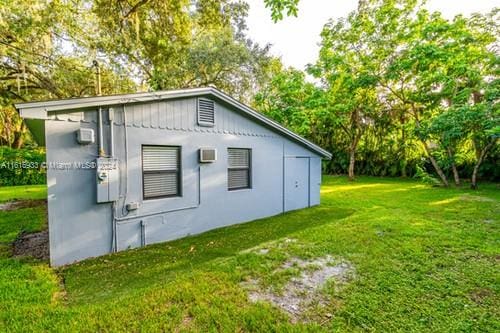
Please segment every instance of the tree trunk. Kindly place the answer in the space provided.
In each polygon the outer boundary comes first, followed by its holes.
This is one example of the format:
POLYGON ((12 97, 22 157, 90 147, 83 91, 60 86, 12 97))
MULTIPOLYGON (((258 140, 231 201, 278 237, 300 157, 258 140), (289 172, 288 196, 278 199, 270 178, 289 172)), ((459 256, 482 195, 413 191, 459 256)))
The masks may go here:
POLYGON ((481 151, 474 167, 471 179, 471 188, 475 190, 476 188, 477 190, 477 175, 479 168, 483 161, 489 149, 495 144, 496 140, 497 139, 494 139, 484 147, 481 151))
POLYGON ((354 175, 355 157, 355 151, 352 151, 351 149, 350 154, 349 164, 348 171, 348 177, 350 181, 353 181, 354 179, 354 175))
POLYGON ((404 160, 402 165, 401 168, 401 174, 402 178, 407 178, 407 164, 406 160, 404 160))
POLYGON ((405 120, 403 116, 401 119, 401 132, 402 138, 401 143, 402 141, 401 153, 402 157, 401 170, 401 175, 404 179, 405 178, 407 177, 407 173, 406 166, 407 168, 406 153, 406 134, 404 126, 405 124, 405 120))
POLYGON ((441 180, 444 185, 444 186, 449 187, 449 184, 446 176, 440 167, 435 159, 432 155, 430 149, 425 141, 422 141, 423 144, 426 152, 429 157, 434 168, 441 180))
POLYGON ((452 149, 449 147, 447 147, 447 152, 451 162, 451 166, 454 178, 454 181, 456 186, 460 186, 460 180, 458 172, 454 159, 454 155, 452 149))
POLYGON ((348 179, 353 182, 355 176, 354 173, 355 161, 355 157, 358 143, 361 136, 361 132, 358 132, 354 138, 353 142, 351 144, 349 151, 349 158, 348 179))
MULTIPOLYGON (((421 141, 427 154, 429 157, 434 168, 441 180, 444 185, 444 186, 449 187, 449 184, 446 176, 431 153, 431 151, 424 138, 420 140, 421 141)), ((420 128, 419 112, 418 111, 415 106, 416 105, 412 105, 412 109, 416 124, 417 128, 420 128)))
POLYGON ((19 149, 21 148, 24 142, 23 135, 24 134, 20 132, 16 132, 14 136, 14 140, 12 144, 12 148, 19 149))
POLYGON ((26 131, 26 127, 24 121, 22 121, 20 128, 16 131, 14 133, 14 137, 12 145, 12 147, 16 149, 20 149, 22 146, 24 142, 24 135, 26 131))

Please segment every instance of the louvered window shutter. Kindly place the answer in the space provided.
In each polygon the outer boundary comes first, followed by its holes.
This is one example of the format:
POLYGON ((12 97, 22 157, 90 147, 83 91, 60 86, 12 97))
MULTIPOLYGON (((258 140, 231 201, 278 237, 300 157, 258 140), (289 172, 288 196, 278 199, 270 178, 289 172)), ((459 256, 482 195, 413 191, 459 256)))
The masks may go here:
POLYGON ((228 189, 231 190, 242 189, 251 187, 251 149, 232 148, 228 148, 228 189))
POLYGON ((198 98, 197 114, 198 116, 198 124, 201 126, 214 126, 215 124, 215 105, 214 101, 206 99, 198 98))
POLYGON ((143 195, 144 199, 153 198, 173 196, 179 196, 181 192, 180 189, 180 147, 166 146, 142 146, 142 153, 143 175, 143 195))

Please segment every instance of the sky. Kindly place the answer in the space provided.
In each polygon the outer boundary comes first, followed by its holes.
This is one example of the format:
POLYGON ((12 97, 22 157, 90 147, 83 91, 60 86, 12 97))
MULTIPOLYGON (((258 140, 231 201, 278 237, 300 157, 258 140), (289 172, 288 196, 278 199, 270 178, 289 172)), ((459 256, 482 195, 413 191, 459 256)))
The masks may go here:
MULTIPOLYGON (((309 63, 313 63, 317 57, 320 39, 319 35, 324 24, 331 18, 345 17, 350 11, 355 10, 359 0, 300 0, 298 17, 285 17, 283 21, 274 24, 270 17, 270 12, 264 5, 264 0, 246 0, 250 7, 247 23, 249 29, 248 34, 251 39, 262 45, 272 44, 271 53, 276 56, 280 57, 285 65, 303 69, 309 63)), ((452 18, 458 14, 468 15, 475 12, 486 13, 496 6, 500 6, 499 0, 428 0, 426 7, 432 11, 440 11, 446 18, 452 18)))

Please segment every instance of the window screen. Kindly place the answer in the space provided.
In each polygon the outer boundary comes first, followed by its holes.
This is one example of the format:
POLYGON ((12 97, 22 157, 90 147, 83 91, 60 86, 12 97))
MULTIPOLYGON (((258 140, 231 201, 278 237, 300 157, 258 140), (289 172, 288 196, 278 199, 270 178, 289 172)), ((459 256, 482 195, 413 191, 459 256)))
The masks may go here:
POLYGON ((177 196, 181 196, 180 165, 180 147, 168 146, 142 146, 142 153, 143 177, 143 195, 144 199, 164 197, 177 196))
POLYGON ((197 111, 198 117, 198 124, 202 126, 214 126, 215 122, 215 105, 214 101, 206 99, 199 98, 198 101, 197 111))
POLYGON ((251 149, 232 148, 228 148, 228 189, 231 190, 242 189, 251 187, 251 149))

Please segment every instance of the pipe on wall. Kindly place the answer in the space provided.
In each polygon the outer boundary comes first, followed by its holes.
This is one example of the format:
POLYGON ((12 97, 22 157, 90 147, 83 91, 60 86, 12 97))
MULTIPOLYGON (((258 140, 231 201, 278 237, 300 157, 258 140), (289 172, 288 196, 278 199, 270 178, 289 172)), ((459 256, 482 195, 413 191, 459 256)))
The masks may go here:
POLYGON ((111 108, 109 108, 108 111, 108 118, 110 125, 110 157, 113 158, 114 158, 114 123, 113 125, 114 117, 114 110, 111 108))
POLYGON ((128 224, 136 222, 135 220, 140 219, 139 223, 140 227, 141 247, 147 246, 146 229, 147 223, 144 218, 152 216, 164 214, 179 211, 193 209, 198 208, 201 204, 201 166, 198 166, 198 201, 196 205, 189 206, 166 210, 145 214, 138 216, 123 217, 119 218, 113 215, 113 237, 112 252, 117 252, 118 248, 117 229, 119 225, 128 224))
POLYGON ((143 247, 147 245, 146 240, 146 222, 143 220, 140 221, 141 231, 141 246, 143 247))
POLYGON ((98 109, 98 155, 99 157, 103 157, 105 154, 103 146, 103 130, 102 113, 102 109, 100 106, 98 109))
MULTIPOLYGON (((117 252, 117 234, 116 215, 117 205, 116 201, 113 201, 111 206, 112 220, 112 237, 111 252, 117 252)), ((110 136, 109 140, 110 144, 110 157, 113 158, 115 157, 114 150, 114 126, 113 122, 114 118, 114 111, 111 107, 108 110, 108 117, 110 126, 110 130, 109 134, 110 136)), ((102 128, 102 122, 100 119, 100 127, 102 128)), ((102 119, 102 110, 99 118, 102 119)), ((101 130, 100 135, 102 140, 102 129, 101 130)))
POLYGON ((112 202, 111 208, 112 214, 112 227, 111 232, 112 230, 111 241, 111 252, 113 253, 117 252, 117 232, 116 213, 116 202, 112 202))
POLYGON ((136 221, 126 222, 121 222, 123 221, 139 219, 146 217, 147 217, 179 211, 193 209, 198 208, 201 204, 201 166, 198 166, 198 191, 197 195, 198 197, 197 204, 189 206, 171 209, 154 212, 141 215, 132 216, 116 217, 115 220, 122 223, 117 223, 120 224, 132 223, 136 221))
POLYGON ((128 194, 129 185, 128 172, 128 131, 127 126, 126 107, 124 103, 123 106, 123 115, 124 137, 124 144, 125 148, 124 150, 125 154, 124 158, 125 176, 125 191, 123 199, 123 203, 121 211, 122 216, 127 216, 129 212, 126 209, 126 202, 128 194))

